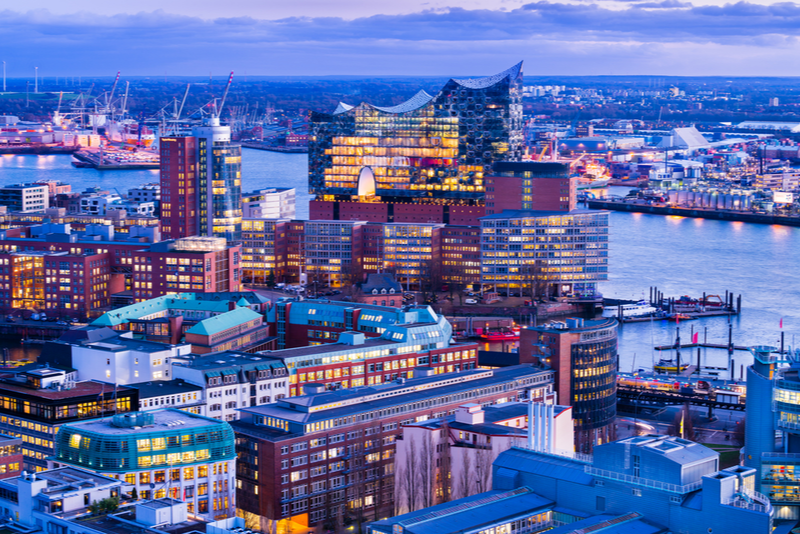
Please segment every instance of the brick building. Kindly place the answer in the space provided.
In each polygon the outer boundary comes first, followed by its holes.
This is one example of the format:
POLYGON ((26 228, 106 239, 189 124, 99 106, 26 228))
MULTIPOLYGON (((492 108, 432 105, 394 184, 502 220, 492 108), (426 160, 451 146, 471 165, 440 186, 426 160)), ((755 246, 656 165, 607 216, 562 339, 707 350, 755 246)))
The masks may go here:
POLYGON ((417 378, 367 388, 322 392, 323 386, 308 384, 311 394, 283 399, 276 403, 243 409, 240 421, 232 423, 237 436, 239 490, 237 500, 239 509, 270 519, 307 526, 333 524, 338 520, 372 520, 393 515, 395 510, 395 491, 393 482, 395 443, 402 431, 403 425, 452 414, 464 402, 491 405, 517 400, 542 400, 552 392, 552 372, 531 366, 517 366, 495 371, 475 370, 440 376, 420 376, 431 373, 430 369, 417 368, 417 378))

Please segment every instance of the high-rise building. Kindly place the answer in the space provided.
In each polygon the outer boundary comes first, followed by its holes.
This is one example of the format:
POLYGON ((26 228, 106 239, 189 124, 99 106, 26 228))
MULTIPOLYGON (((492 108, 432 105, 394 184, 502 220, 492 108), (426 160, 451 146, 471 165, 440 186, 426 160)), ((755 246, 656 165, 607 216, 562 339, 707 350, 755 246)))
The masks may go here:
POLYGON ((311 205, 311 217, 317 219, 358 219, 379 222, 422 222, 449 223, 452 216, 464 224, 462 210, 479 218, 484 196, 484 177, 498 160, 520 160, 522 153, 522 62, 496 75, 478 79, 450 79, 435 97, 421 91, 404 103, 389 107, 379 107, 364 103, 354 106, 341 103, 332 114, 314 113, 311 119, 312 134, 309 151, 309 190, 317 196, 311 205))
POLYGON ((568 319, 566 323, 552 323, 544 326, 522 329, 520 343, 520 362, 546 364, 556 372, 555 389, 558 395, 557 399, 560 404, 572 406, 575 435, 575 449, 580 452, 591 452, 594 447, 612 441, 615 437, 617 353, 617 321, 611 317, 598 320, 568 319))
POLYGON ((231 143, 230 126, 221 126, 218 118, 212 116, 201 126, 194 128, 192 136, 161 138, 161 179, 163 232, 167 238, 180 238, 194 235, 224 237, 230 242, 239 242, 241 235, 242 209, 241 188, 241 146, 231 143))

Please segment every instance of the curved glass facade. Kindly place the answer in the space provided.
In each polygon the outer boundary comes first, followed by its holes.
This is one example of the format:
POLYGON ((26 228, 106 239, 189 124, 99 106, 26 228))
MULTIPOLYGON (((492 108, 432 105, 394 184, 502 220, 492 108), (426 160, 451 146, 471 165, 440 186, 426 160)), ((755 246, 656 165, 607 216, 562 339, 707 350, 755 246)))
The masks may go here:
POLYGON ((495 160, 520 160, 522 147, 522 63, 497 75, 475 80, 450 80, 434 98, 421 91, 407 102, 394 107, 384 108, 362 103, 357 106, 340 105, 333 114, 313 113, 311 119, 311 140, 309 148, 309 190, 320 200, 350 200, 358 196, 359 177, 365 167, 371 170, 376 182, 375 195, 383 201, 437 202, 444 199, 467 202, 482 201, 484 193, 484 175, 490 171, 495 160))
POLYGON ((56 452, 56 461, 106 473, 124 473, 140 470, 149 470, 156 467, 180 467, 235 459, 235 440, 232 428, 226 423, 209 419, 207 424, 188 428, 177 426, 172 429, 149 428, 118 428, 107 423, 108 432, 96 429, 98 422, 62 426, 55 438, 56 452))
POLYGON ((615 335, 608 339, 591 343, 574 344, 572 348, 572 367, 573 415, 576 430, 590 430, 600 428, 613 423, 616 412, 617 340, 615 335))

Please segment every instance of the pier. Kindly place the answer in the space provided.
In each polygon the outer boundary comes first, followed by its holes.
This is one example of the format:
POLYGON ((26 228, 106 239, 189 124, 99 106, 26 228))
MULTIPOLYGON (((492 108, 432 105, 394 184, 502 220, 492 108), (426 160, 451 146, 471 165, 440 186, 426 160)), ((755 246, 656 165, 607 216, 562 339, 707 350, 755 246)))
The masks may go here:
POLYGON ((104 152, 97 150, 90 151, 85 149, 73 154, 73 157, 82 162, 87 166, 99 170, 147 170, 160 168, 160 163, 158 160, 158 156, 154 154, 155 159, 143 159, 131 161, 123 161, 118 158, 123 154, 134 154, 129 152, 119 151, 104 152))
POLYGON ((711 209, 707 208, 673 206, 669 204, 655 203, 651 204, 628 202, 620 200, 612 200, 588 199, 587 204, 588 208, 628 212, 633 212, 707 219, 745 222, 761 224, 772 224, 796 227, 800 227, 800 217, 791 217, 744 211, 711 209))

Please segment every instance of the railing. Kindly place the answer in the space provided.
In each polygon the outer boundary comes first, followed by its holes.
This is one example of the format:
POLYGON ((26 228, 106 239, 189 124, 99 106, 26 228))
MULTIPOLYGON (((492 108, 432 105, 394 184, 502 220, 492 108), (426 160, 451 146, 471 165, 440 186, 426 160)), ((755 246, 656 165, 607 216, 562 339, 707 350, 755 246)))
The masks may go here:
POLYGON ((769 499, 764 495, 758 492, 746 488, 742 488, 741 494, 738 494, 728 501, 723 503, 725 505, 749 510, 761 513, 770 514, 772 511, 772 505, 769 499))
POLYGON ((547 456, 562 459, 574 460, 586 464, 591 464, 593 460, 593 456, 588 454, 568 451, 557 451, 547 452, 530 448, 526 445, 520 445, 516 444, 512 447, 530 451, 547 456))
POLYGON ((791 430, 800 430, 800 422, 796 421, 791 421, 781 418, 779 418, 777 422, 777 426, 791 430))
POLYGON ((800 453, 793 453, 771 452, 762 452, 762 458, 774 458, 778 459, 783 458, 795 459, 800 460, 800 453))
POLYGON ((679 494, 685 494, 701 488, 703 482, 699 481, 694 483, 683 485, 672 484, 650 479, 643 478, 595 468, 587 465, 585 468, 585 472, 594 476, 649 488, 679 494))

